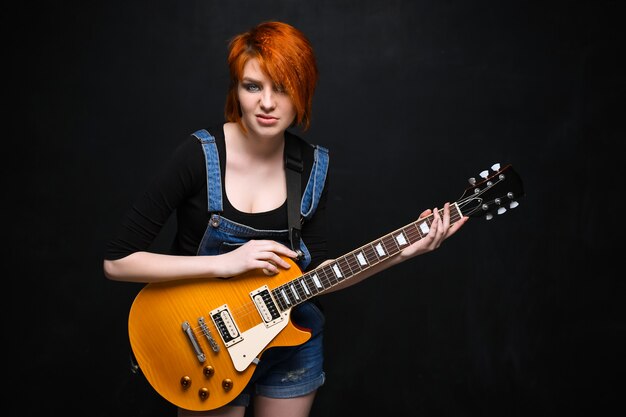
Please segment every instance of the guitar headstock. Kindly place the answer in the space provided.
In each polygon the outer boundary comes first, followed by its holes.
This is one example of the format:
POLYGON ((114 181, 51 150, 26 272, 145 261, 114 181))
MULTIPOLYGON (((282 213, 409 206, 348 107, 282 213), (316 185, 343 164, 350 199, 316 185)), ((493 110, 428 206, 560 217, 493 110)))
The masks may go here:
POLYGON ((484 216, 488 220, 492 219, 495 214, 500 215, 518 206, 518 199, 525 195, 521 179, 510 164, 502 167, 496 162, 490 169, 482 171, 479 175, 481 180, 470 178, 471 187, 467 188, 462 196, 457 203, 459 208, 464 216, 473 217, 479 217, 484 216))

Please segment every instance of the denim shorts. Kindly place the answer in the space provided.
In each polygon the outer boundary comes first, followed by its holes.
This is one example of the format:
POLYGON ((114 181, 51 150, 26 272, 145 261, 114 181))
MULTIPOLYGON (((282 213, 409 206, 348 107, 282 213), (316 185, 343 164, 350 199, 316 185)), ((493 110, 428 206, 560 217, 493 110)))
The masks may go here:
POLYGON ((281 346, 268 349, 261 357, 258 365, 249 383, 239 396, 228 404, 234 406, 248 406, 253 395, 257 394, 272 398, 292 398, 310 394, 325 383, 325 374, 323 370, 323 337, 324 315, 316 305, 310 302, 304 302, 292 310, 291 319, 293 323, 311 330, 312 334, 311 338, 302 345, 285 347, 281 346))

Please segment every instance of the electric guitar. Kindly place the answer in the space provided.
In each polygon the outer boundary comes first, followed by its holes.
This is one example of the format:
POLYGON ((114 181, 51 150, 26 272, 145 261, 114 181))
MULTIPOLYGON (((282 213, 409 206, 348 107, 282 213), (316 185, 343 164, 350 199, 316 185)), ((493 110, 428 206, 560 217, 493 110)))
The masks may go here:
MULTIPOLYGON (((139 367, 153 388, 168 401, 184 409, 199 411, 211 410, 225 405, 239 395, 249 381, 264 352, 271 347, 300 345, 310 339, 310 331, 294 326, 290 319, 290 312, 293 307, 319 294, 396 254, 427 235, 433 219, 432 213, 323 265, 304 274, 290 258, 291 268, 269 278, 259 271, 250 272, 228 279, 196 279, 147 284, 137 295, 130 309, 128 328, 131 346, 139 367)), ((502 167, 495 163, 490 169, 482 172, 479 180, 470 179, 470 185, 458 201, 450 205, 450 224, 454 223, 464 216, 472 217, 483 216, 489 219, 519 205, 517 199, 524 195, 522 181, 510 165, 502 167)))

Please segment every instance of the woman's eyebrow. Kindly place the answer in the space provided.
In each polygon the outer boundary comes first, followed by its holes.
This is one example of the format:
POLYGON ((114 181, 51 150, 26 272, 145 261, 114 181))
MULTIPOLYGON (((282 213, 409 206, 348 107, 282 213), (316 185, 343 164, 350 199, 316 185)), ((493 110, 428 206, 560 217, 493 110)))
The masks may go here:
POLYGON ((250 82, 260 84, 262 84, 263 83, 259 80, 254 79, 250 77, 247 76, 242 78, 242 81, 250 82))

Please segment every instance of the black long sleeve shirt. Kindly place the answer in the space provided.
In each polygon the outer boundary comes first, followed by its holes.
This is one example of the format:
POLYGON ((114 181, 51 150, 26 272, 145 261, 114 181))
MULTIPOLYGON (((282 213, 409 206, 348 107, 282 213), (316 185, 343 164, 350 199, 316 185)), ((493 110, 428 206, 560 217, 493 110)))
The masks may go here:
MULTIPOLYGON (((204 153, 201 144, 194 135, 189 135, 176 149, 169 160, 157 174, 146 190, 135 202, 123 218, 117 234, 107 245, 105 259, 113 260, 122 258, 134 252, 147 250, 156 238, 171 215, 175 212, 177 228, 169 253, 179 255, 195 255, 208 223, 210 215, 207 203, 207 178, 204 153)), ((307 269, 314 268, 327 258, 326 222, 327 180, 319 204, 313 217, 304 223, 301 236, 312 256, 312 261, 307 269)), ((245 213, 234 209, 223 192, 223 216, 231 220, 258 229, 288 229, 286 201, 276 209, 260 213, 245 213)), ((313 163, 313 147, 300 140, 304 167, 301 189, 305 189, 313 163)), ((216 139, 220 158, 221 178, 225 178, 226 151, 222 126, 208 130, 216 139)))

